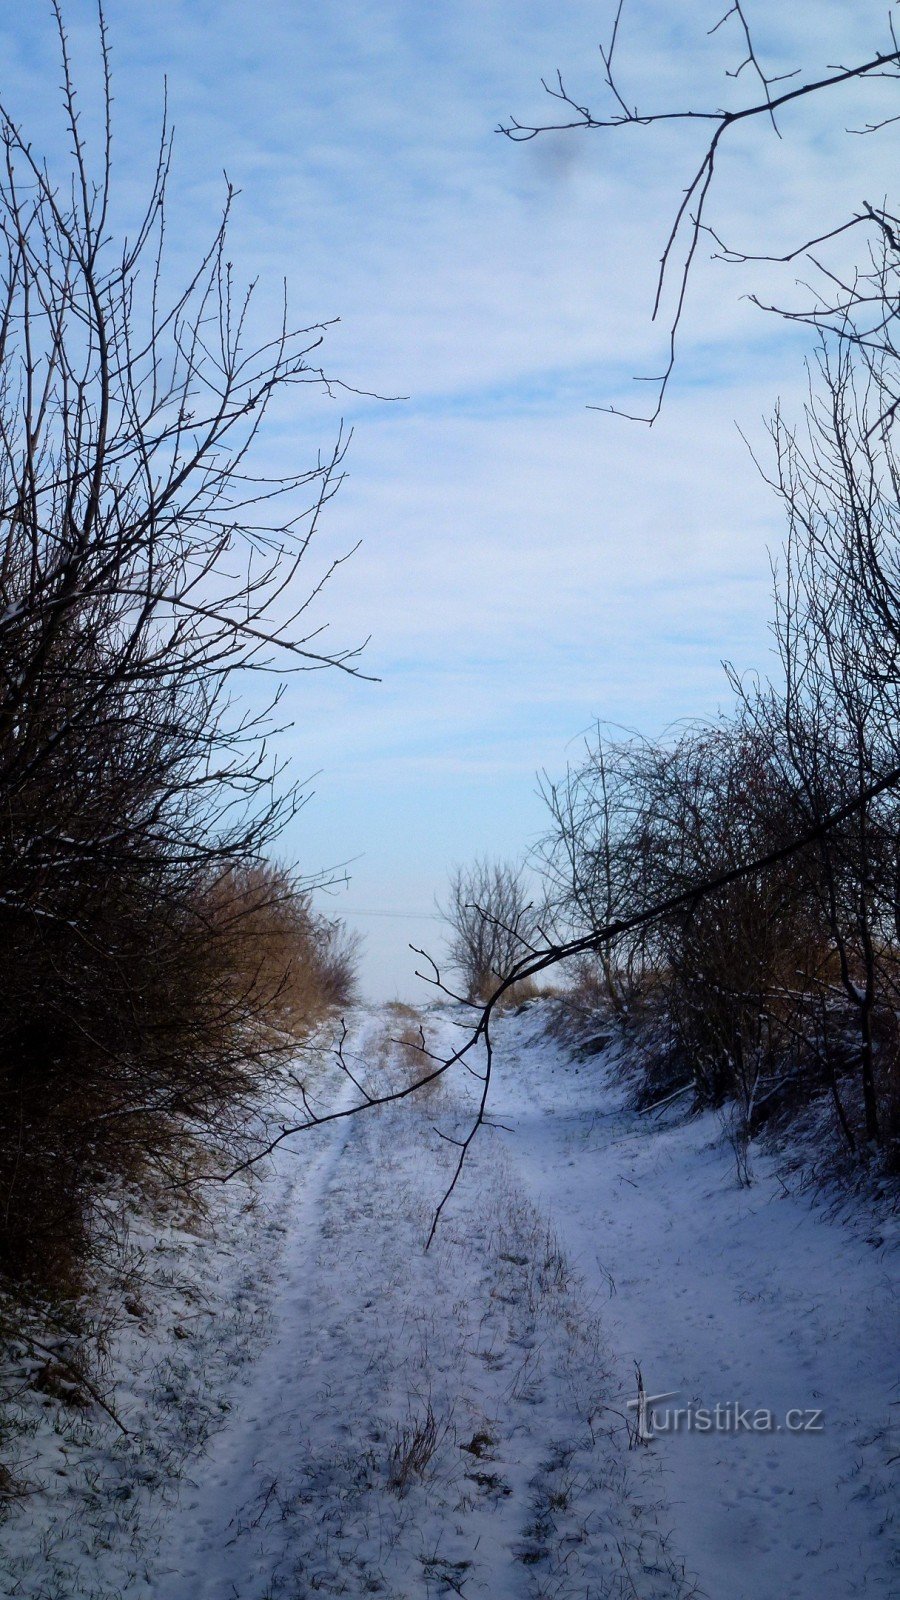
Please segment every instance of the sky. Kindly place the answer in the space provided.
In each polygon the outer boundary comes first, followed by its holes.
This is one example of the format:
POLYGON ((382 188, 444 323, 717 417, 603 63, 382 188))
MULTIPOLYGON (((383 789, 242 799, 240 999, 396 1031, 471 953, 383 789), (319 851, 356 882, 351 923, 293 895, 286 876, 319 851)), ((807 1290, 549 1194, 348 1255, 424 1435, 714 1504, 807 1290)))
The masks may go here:
MULTIPOLYGON (((603 107, 599 53, 614 7, 605 0, 352 0, 314 5, 304 0, 107 0, 115 101, 115 168, 122 216, 147 187, 165 82, 176 141, 168 229, 175 266, 194 260, 215 227, 226 175, 239 189, 230 249, 239 276, 259 279, 259 315, 278 318, 283 280, 297 322, 333 320, 321 357, 326 371, 349 388, 284 397, 261 443, 265 461, 289 470, 329 448, 341 423, 353 430, 342 488, 328 509, 306 568, 310 586, 338 554, 361 546, 323 591, 315 616, 335 646, 368 641, 363 666, 376 682, 323 673, 290 681, 279 748, 311 792, 282 849, 311 873, 345 867, 350 880, 320 902, 364 934, 363 987, 371 997, 425 998, 409 943, 440 953, 443 934, 434 913, 451 867, 479 855, 520 858, 546 825, 535 774, 562 772, 597 719, 657 733, 678 718, 713 715, 730 700, 721 661, 765 671, 770 663, 770 556, 782 537, 778 509, 752 461, 776 399, 800 408, 807 339, 748 303, 748 291, 791 292, 791 281, 768 267, 729 268, 700 251, 688 298, 675 374, 662 415, 652 430, 590 408, 646 401, 636 377, 661 370, 666 328, 650 319, 656 263, 697 143, 697 130, 558 133, 517 145, 494 132, 500 121, 554 118, 539 81, 560 69, 575 97, 603 107)), ((869 140, 844 131, 870 119, 879 89, 785 113, 780 140, 768 126, 746 127, 722 158, 709 219, 726 238, 754 250, 783 250, 884 193, 897 142, 892 128, 869 140)), ((733 105, 747 83, 724 76, 741 58, 733 23, 709 34, 725 5, 633 0, 625 8, 619 60, 630 98, 644 105, 733 105)), ((761 56, 777 70, 817 70, 888 44, 883 5, 839 0, 755 0, 747 7, 761 56)), ((54 155, 53 107, 59 75, 48 3, 0 7, 0 83, 8 107, 54 155)), ((96 12, 89 0, 65 0, 85 119, 96 102, 96 12)))

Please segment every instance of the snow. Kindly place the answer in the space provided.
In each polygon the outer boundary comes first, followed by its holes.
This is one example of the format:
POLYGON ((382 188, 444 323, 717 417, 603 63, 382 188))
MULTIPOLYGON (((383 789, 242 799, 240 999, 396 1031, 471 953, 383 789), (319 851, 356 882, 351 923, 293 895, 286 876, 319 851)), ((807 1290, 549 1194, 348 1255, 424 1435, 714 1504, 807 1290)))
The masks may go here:
MULTIPOLYGON (((752 1187, 738 1186, 732 1150, 715 1116, 688 1117, 683 1100, 648 1118, 630 1111, 612 1051, 580 1063, 546 1035, 541 1006, 498 1024, 492 1129, 481 1132, 430 1251, 422 1249, 456 1154, 444 1139, 465 1130, 477 1086, 463 1068, 419 1099, 293 1137, 254 1184, 241 1180, 213 1192, 210 1227, 173 1220, 146 1240, 140 1315, 109 1347, 116 1409, 132 1435, 125 1441, 96 1406, 70 1417, 59 1401, 23 1399, 17 1448, 32 1486, 1 1528, 3 1592, 42 1600, 126 1596, 133 1600, 301 1600, 313 1595, 577 1597, 839 1600, 892 1595, 890 1462, 900 1449, 889 1428, 896 1388, 896 1231, 859 1202, 830 1213, 754 1151, 752 1187), (793 1407, 822 1411, 817 1432, 659 1431, 644 1445, 635 1439, 635 1362, 648 1393, 676 1392, 670 1405, 769 1407, 778 1421, 793 1407)), ((372 1087, 408 1081, 410 1061, 389 1041, 399 1018, 365 1009, 352 1022, 353 1069, 372 1087)), ((430 1047, 444 1050, 457 1036, 453 1011, 435 1007, 423 1017, 430 1047)), ((345 1105, 354 1091, 334 1070, 318 1091, 345 1105)))
POLYGON ((741 1600, 892 1595, 892 1457, 900 1456, 896 1218, 876 1223, 863 1206, 831 1216, 805 1192, 792 1192, 771 1156, 752 1154, 753 1184, 743 1189, 736 1181, 733 1152, 714 1113, 688 1118, 674 1105, 663 1123, 628 1111, 610 1057, 578 1065, 537 1036, 534 1017, 508 1022, 493 1102, 495 1117, 511 1127, 517 1174, 536 1203, 549 1211, 561 1243, 598 1298, 605 1335, 618 1354, 620 1382, 627 1385, 638 1362, 648 1394, 675 1391, 673 1405, 765 1407, 782 1423, 790 1409, 821 1411, 821 1431, 669 1431, 650 1446, 659 1463, 677 1548, 707 1594, 741 1600))

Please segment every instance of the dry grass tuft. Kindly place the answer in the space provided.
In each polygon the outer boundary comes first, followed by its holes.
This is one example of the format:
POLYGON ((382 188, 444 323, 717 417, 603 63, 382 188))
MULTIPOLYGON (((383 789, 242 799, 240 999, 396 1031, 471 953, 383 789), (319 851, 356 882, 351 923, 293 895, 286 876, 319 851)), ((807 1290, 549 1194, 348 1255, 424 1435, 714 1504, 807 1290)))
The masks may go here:
POLYGON ((422 1415, 411 1416, 408 1422, 399 1427, 389 1454, 388 1487, 400 1497, 405 1496, 414 1480, 424 1480, 433 1457, 449 1427, 449 1421, 440 1426, 429 1400, 422 1415))

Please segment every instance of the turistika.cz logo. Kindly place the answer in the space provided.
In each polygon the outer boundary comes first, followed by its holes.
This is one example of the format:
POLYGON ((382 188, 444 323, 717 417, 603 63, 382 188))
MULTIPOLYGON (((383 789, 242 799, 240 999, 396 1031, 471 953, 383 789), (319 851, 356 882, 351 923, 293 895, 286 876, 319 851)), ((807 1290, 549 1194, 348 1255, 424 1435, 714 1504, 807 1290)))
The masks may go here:
POLYGON ((683 1432, 712 1433, 816 1433, 824 1430, 823 1411, 816 1408, 789 1408, 782 1415, 769 1408, 746 1405, 736 1401, 718 1402, 712 1406, 689 1404, 672 1406, 669 1402, 677 1399, 678 1391, 648 1395, 640 1383, 637 1396, 627 1401, 627 1409, 635 1414, 635 1437, 643 1443, 660 1434, 683 1432))

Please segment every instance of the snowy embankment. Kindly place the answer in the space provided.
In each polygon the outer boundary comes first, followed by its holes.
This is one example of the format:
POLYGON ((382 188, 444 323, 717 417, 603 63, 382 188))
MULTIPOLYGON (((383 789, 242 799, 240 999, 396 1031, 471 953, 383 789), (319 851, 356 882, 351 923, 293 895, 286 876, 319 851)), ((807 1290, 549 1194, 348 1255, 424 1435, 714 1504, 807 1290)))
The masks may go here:
POLYGON ((533 1012, 505 1024, 493 1114, 509 1127, 516 1176, 538 1206, 546 1209, 563 1247, 595 1298, 607 1345, 616 1352, 618 1381, 634 1393, 634 1362, 640 1365, 646 1393, 670 1396, 658 1404, 661 1426, 646 1451, 656 1459, 676 1549, 713 1600, 836 1600, 897 1594, 897 1465, 900 1460, 900 1387, 898 1383, 898 1221, 857 1202, 830 1211, 770 1156, 752 1153, 753 1185, 738 1185, 732 1149, 714 1113, 690 1118, 676 1107, 651 1118, 629 1111, 612 1062, 601 1057, 579 1064, 548 1043, 533 1012))
MULTIPOLYGON (((455 1137, 471 1110, 473 1083, 465 1072, 393 1110, 359 1116, 293 1140, 253 1189, 240 1182, 215 1193, 216 1244, 173 1227, 158 1243, 143 1293, 143 1322, 113 1348, 117 1412, 130 1430, 126 1440, 96 1407, 75 1415, 47 1396, 18 1444, 34 1492, 14 1506, 3 1530, 3 1593, 34 1597, 130 1596, 138 1600, 302 1600, 306 1595, 519 1597, 758 1600, 890 1595, 889 1462, 895 1317, 887 1242, 861 1214, 831 1221, 757 1159, 755 1187, 738 1188, 730 1149, 713 1118, 649 1123, 629 1112, 606 1059, 577 1064, 544 1036, 536 1010, 499 1023, 493 1118, 505 1127, 482 1132, 431 1250, 421 1248, 456 1154, 434 1129, 455 1137), (646 1445, 635 1441, 635 1361, 649 1393, 678 1392, 667 1406, 821 1411, 814 1432, 661 1431, 646 1445)), ((353 1073, 405 1082, 410 1056, 386 1043, 403 1019, 362 1012, 353 1027, 353 1073)), ((425 1018, 432 1049, 453 1038, 453 1016, 439 1009, 425 1018)))

